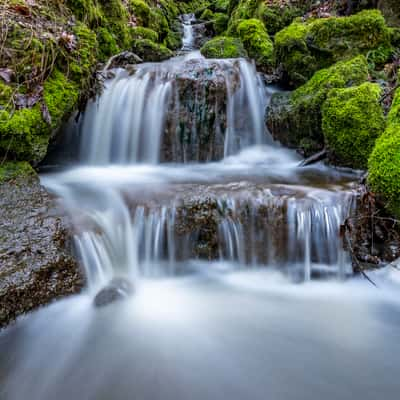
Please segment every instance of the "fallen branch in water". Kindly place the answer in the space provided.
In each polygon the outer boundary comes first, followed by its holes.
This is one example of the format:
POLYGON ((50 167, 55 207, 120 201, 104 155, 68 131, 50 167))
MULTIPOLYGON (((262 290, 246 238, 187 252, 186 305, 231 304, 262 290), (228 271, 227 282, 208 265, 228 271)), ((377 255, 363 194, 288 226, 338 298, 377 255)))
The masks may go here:
POLYGON ((300 162, 299 167, 303 167, 311 165, 320 161, 326 158, 327 157, 327 153, 326 149, 324 149, 317 153, 316 153, 309 157, 305 159, 300 162))

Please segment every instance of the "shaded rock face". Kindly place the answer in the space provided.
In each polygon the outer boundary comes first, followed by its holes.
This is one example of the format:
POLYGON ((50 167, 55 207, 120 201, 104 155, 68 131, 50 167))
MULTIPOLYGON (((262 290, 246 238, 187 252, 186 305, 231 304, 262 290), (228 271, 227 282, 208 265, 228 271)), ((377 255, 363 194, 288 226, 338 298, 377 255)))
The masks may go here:
POLYGON ((8 323, 19 315, 62 296, 79 292, 83 285, 83 277, 76 262, 70 252, 71 245, 67 231, 67 227, 62 217, 54 214, 55 206, 54 201, 40 184, 37 178, 32 178, 4 183, 0 185, 0 224, 1 228, 0 241, 0 327, 8 323))
POLYGON ((184 63, 177 73, 173 83, 174 87, 174 95, 167 113, 165 128, 161 146, 161 161, 172 161, 176 162, 217 160, 223 158, 225 134, 227 119, 227 103, 229 94, 233 94, 239 85, 240 79, 239 65, 232 66, 232 61, 225 63, 195 59, 184 63))

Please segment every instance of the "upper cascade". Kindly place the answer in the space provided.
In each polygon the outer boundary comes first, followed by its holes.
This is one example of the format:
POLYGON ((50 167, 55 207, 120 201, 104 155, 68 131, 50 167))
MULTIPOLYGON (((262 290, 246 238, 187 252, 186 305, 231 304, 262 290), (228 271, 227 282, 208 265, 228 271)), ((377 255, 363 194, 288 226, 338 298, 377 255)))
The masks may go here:
POLYGON ((268 100, 268 95, 264 84, 254 65, 245 59, 212 60, 202 57, 198 51, 187 52, 193 45, 193 34, 192 23, 195 17, 189 14, 182 17, 184 32, 182 55, 161 63, 146 63, 137 65, 133 75, 122 69, 115 70, 115 77, 106 81, 103 94, 88 104, 81 126, 81 161, 86 164, 95 165, 142 163, 206 161, 217 160, 230 155, 236 154, 242 149, 251 145, 260 145, 272 141, 264 125, 264 114, 268 100))

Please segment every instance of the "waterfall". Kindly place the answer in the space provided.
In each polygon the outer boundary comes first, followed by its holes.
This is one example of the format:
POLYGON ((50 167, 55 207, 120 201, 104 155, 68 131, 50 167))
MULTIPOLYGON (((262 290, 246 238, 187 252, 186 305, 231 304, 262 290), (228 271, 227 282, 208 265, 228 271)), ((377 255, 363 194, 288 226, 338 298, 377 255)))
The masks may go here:
POLYGON ((183 25, 182 51, 191 51, 194 49, 193 40, 194 40, 194 36, 192 24, 196 19, 194 14, 185 14, 181 16, 182 27, 183 25))

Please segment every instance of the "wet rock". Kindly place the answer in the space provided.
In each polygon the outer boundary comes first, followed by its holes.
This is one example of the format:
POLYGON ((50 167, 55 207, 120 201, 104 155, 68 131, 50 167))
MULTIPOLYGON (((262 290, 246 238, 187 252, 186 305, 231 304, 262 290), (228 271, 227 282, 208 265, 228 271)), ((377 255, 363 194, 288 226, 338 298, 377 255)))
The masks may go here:
POLYGON ((228 93, 233 94, 238 87, 240 80, 240 66, 233 61, 226 61, 226 64, 211 60, 194 59, 184 63, 175 74, 175 97, 166 119, 166 126, 162 141, 161 153, 162 161, 184 162, 191 161, 206 161, 222 159, 224 152, 224 139, 227 121, 227 109, 228 93))
POLYGON ((0 183, 0 327, 5 325, 21 314, 25 313, 60 297, 79 292, 84 283, 83 275, 79 269, 76 261, 71 254, 71 243, 66 221, 56 210, 54 199, 50 196, 40 184, 36 176, 27 176, 0 183))
POLYGON ((99 291, 94 300, 94 305, 97 307, 103 307, 115 302, 126 298, 130 296, 134 293, 134 285, 129 280, 122 278, 114 278, 108 285, 99 291))

